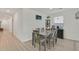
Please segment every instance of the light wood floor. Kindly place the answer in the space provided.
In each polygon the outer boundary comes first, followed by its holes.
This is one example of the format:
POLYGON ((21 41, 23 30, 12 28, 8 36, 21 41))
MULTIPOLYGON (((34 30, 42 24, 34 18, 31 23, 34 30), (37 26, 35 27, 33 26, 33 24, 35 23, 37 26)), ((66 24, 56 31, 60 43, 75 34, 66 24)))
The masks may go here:
MULTIPOLYGON (((70 39, 65 39, 61 40, 63 39, 58 39, 57 43, 53 49, 52 44, 50 49, 47 49, 47 51, 79 51, 79 41, 69 40, 70 39)), ((27 51, 38 51, 40 49, 36 48, 38 47, 34 48, 31 43, 33 42, 30 40, 26 42, 25 43, 25 47, 28 48, 27 51)), ((43 50, 44 49, 40 50, 43 51, 43 50)))
POLYGON ((18 39, 9 32, 5 30, 2 32, 0 30, 0 51, 21 51, 19 50, 24 51, 25 49, 23 45, 18 39))
MULTIPOLYGON (((32 41, 30 40, 26 42, 23 43, 21 42, 14 36, 10 33, 8 31, 4 30, 2 33, 0 30, 0 51, 38 51, 38 48, 34 48, 32 45, 32 41)), ((46 50, 49 51, 79 51, 79 41, 77 41, 65 39, 64 40, 58 39, 58 41, 54 48, 53 48, 51 44, 51 48, 46 50)), ((43 50, 42 49, 42 51, 43 51, 43 50)))

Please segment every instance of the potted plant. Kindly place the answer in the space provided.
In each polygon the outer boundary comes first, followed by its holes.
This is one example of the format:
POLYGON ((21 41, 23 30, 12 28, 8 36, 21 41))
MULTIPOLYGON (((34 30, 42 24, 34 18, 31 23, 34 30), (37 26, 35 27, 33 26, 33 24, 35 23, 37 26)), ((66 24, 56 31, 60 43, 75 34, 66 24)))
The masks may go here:
POLYGON ((49 17, 51 16, 47 16, 47 19, 51 18, 49 17))

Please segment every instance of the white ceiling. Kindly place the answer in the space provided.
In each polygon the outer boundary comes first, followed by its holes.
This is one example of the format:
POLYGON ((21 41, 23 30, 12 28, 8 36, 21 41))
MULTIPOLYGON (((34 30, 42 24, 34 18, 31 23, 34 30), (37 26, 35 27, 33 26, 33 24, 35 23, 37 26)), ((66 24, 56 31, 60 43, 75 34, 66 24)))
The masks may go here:
POLYGON ((43 13, 50 14, 62 11, 68 9, 66 8, 31 8, 31 9, 42 12, 43 13))
POLYGON ((8 19, 12 17, 11 16, 19 9, 15 8, 0 8, 0 20, 8 19))
MULTIPOLYGON (((0 8, 0 19, 8 19, 9 17, 17 12, 19 12, 17 11, 23 8, 0 8)), ((70 8, 29 8, 29 9, 37 11, 39 11, 48 15, 51 15, 53 13, 60 12, 68 9, 70 8)))

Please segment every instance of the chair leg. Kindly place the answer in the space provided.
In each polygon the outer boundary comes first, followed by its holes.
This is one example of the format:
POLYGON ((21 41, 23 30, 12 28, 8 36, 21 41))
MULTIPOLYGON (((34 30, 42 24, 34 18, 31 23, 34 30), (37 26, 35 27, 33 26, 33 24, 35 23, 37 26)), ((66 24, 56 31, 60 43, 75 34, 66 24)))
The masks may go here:
POLYGON ((46 40, 44 43, 44 51, 46 51, 46 40))
POLYGON ((36 41, 34 39, 33 43, 34 49, 36 46, 36 41))
POLYGON ((34 36, 34 32, 32 35, 32 44, 34 47, 35 48, 36 47, 35 42, 36 42, 34 36))
POLYGON ((34 40, 32 38, 32 45, 34 45, 34 40))
POLYGON ((32 45, 34 45, 34 33, 32 33, 32 45))
POLYGON ((41 43, 39 41, 39 52, 41 49, 41 43))
POLYGON ((48 41, 48 47, 50 50, 50 38, 48 41))
POLYGON ((55 45, 57 42, 57 37, 55 40, 55 45))
POLYGON ((53 48, 54 46, 54 38, 53 40, 53 48))
POLYGON ((36 47, 34 43, 33 45, 34 49, 36 47))

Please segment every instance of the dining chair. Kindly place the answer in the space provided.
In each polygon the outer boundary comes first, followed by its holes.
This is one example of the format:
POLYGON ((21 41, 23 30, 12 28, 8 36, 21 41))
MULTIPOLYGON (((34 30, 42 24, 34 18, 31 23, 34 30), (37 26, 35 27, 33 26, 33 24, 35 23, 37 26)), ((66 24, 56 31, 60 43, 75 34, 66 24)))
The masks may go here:
POLYGON ((44 50, 46 50, 46 46, 45 37, 43 35, 39 34, 39 31, 35 30, 33 30, 32 37, 32 44, 34 47, 34 49, 37 45, 40 51, 41 50, 41 46, 45 47, 44 48, 44 50))
POLYGON ((57 34, 58 28, 55 27, 55 25, 52 25, 52 30, 51 31, 53 32, 54 36, 55 43, 57 43, 57 34))
POLYGON ((47 40, 48 47, 50 50, 50 46, 53 33, 52 32, 48 35, 47 40))
POLYGON ((54 48, 54 46, 57 42, 57 30, 53 30, 48 37, 48 45, 50 50, 50 46, 52 43, 54 48))
POLYGON ((39 35, 39 50, 43 49, 41 47, 45 48, 44 49, 45 52, 46 50, 46 39, 44 35, 39 34, 38 37, 39 35))
POLYGON ((55 45, 57 42, 57 30, 56 29, 54 35, 55 45))
POLYGON ((39 32, 40 31, 34 30, 33 29, 32 36, 32 44, 35 48, 36 46, 35 42, 36 44, 36 40, 38 40, 37 37, 37 36, 39 32))

